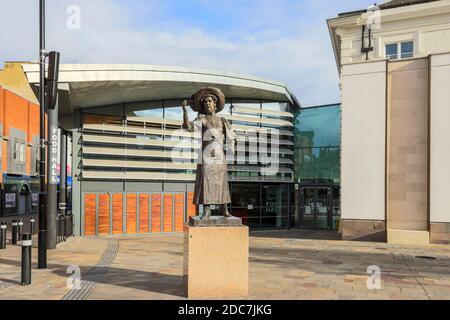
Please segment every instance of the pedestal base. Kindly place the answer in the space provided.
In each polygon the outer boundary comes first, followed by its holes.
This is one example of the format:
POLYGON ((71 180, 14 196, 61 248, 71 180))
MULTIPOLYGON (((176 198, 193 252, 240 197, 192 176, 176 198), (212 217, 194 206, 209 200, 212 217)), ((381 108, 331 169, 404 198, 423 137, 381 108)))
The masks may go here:
POLYGON ((249 248, 249 230, 247 226, 220 227, 198 227, 185 225, 184 254, 184 282, 187 298, 209 298, 242 297, 248 295, 248 270, 249 248))

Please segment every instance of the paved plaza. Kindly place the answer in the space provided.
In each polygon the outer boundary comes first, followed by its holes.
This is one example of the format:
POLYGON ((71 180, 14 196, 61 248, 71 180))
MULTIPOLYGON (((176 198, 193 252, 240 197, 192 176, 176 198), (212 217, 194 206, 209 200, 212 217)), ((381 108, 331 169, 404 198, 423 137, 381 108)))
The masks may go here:
MULTIPOLYGON (((450 245, 433 245, 424 247, 391 245, 383 243, 350 242, 337 240, 338 234, 293 230, 287 231, 259 232, 250 234, 249 299, 298 299, 302 300, 321 299, 450 299, 450 245), (367 274, 369 266, 379 266, 381 273, 381 289, 368 289, 368 277, 371 285, 376 284, 376 275, 367 274), (324 237, 330 240, 316 240, 324 237)), ((7 249, 0 251, 0 299, 49 299, 53 300, 110 299, 184 299, 182 270, 183 262, 183 234, 166 234, 137 237, 85 238, 72 238, 58 245, 58 249, 49 252, 49 268, 45 270, 36 269, 37 249, 33 247, 33 260, 32 285, 26 287, 20 286, 20 247, 9 245, 7 249), (75 283, 67 272, 70 265, 76 271, 78 267, 81 275, 81 290, 67 288, 75 283)))

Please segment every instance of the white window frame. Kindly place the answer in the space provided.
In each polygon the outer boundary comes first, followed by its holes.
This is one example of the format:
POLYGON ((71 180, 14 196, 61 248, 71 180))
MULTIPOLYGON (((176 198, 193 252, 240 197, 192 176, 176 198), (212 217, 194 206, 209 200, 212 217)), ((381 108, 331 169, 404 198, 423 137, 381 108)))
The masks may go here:
POLYGON ((19 147, 19 143, 16 141, 12 141, 12 160, 14 161, 18 161, 20 156, 19 155, 20 151, 19 147))
POLYGON ((395 42, 385 43, 384 48, 384 55, 386 59, 393 60, 400 60, 404 59, 413 58, 414 56, 414 52, 415 44, 414 40, 409 40, 399 41, 395 42), (410 57, 402 58, 402 55, 403 53, 401 49, 403 43, 412 43, 413 45, 413 51, 411 52, 406 53, 408 54, 412 54, 412 56, 410 57), (397 57, 395 58, 389 58, 386 51, 387 46, 395 44, 397 45, 397 57))
POLYGON ((19 162, 23 162, 22 163, 26 162, 26 144, 24 143, 19 143, 19 162))

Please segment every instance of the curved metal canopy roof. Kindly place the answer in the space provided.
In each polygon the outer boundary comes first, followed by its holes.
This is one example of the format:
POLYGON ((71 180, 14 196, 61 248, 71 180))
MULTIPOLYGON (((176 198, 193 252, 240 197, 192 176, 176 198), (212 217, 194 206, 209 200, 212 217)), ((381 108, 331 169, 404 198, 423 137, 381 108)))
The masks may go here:
MULTIPOLYGON (((215 86, 221 88, 227 97, 252 99, 253 98, 282 101, 289 101, 297 107, 301 106, 296 98, 289 90, 285 84, 257 77, 207 70, 165 66, 145 65, 101 64, 61 64, 59 83, 69 91, 71 110, 117 104, 166 99, 182 99, 190 97, 195 91, 204 86, 215 86)), ((39 65, 34 63, 21 65, 30 83, 35 86, 39 84, 39 65)))

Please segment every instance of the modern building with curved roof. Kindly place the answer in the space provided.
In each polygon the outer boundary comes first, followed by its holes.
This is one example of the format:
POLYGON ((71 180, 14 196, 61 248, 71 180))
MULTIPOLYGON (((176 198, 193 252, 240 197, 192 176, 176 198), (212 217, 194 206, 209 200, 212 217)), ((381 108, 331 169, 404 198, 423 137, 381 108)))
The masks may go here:
MULTIPOLYGON (((234 161, 228 165, 232 199, 231 210, 233 215, 242 217, 244 223, 255 229, 289 227, 292 214, 292 193, 294 178, 294 149, 293 124, 295 112, 301 105, 285 84, 257 77, 208 70, 148 65, 111 65, 61 64, 59 78, 59 125, 72 136, 72 209, 75 216, 76 233, 83 235, 133 234, 182 231, 183 222, 197 212, 192 202, 198 146, 194 135, 181 129, 182 115, 181 103, 201 87, 212 86, 220 88, 226 96, 226 106, 220 114, 231 122, 238 136, 234 161)), ((39 83, 39 64, 22 63, 23 72, 35 93, 39 83)), ((190 120, 197 115, 191 110, 190 120)))

